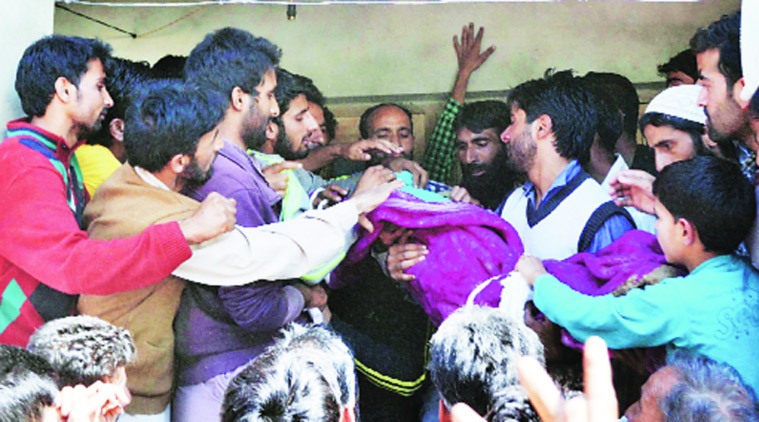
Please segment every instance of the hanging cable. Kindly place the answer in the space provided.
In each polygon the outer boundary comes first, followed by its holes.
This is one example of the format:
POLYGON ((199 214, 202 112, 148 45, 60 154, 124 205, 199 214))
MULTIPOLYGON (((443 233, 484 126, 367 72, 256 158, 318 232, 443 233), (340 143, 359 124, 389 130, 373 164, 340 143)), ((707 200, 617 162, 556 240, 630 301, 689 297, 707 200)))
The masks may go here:
POLYGON ((151 35, 176 24, 183 20, 188 18, 206 7, 204 6, 200 7, 183 16, 172 21, 160 27, 150 31, 140 34, 133 33, 108 23, 68 8, 57 3, 55 6, 70 13, 96 23, 107 27, 122 33, 128 34, 134 39, 151 35))
MULTIPOLYGON (((185 7, 215 5, 290 5, 313 6, 336 5, 404 5, 410 6, 419 5, 432 5, 462 3, 490 3, 529 2, 556 2, 560 0, 404 0, 297 0, 293 1, 289 0, 205 0, 174 2, 106 2, 87 0, 55 0, 59 2, 91 6, 112 7, 185 7)), ((681 0, 685 1, 698 1, 696 0, 681 0)))

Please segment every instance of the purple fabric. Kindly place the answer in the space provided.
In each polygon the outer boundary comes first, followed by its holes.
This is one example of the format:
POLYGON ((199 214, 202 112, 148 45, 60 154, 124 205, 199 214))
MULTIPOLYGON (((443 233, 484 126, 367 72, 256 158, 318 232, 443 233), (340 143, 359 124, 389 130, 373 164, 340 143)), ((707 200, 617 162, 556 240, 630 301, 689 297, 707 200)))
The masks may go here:
MULTIPOLYGON (((375 228, 373 233, 364 232, 332 275, 330 282, 331 287, 338 288, 348 281, 361 275, 352 273, 350 265, 365 258, 369 253, 370 247, 386 223, 392 223, 398 226, 415 229, 411 239, 427 245, 429 252, 425 260, 406 271, 416 276, 416 280, 408 284, 412 294, 421 305, 434 324, 439 325, 444 318, 464 303, 472 289, 484 280, 511 271, 523 251, 521 242, 514 228, 495 213, 470 204, 446 202, 436 203, 427 203, 401 192, 395 192, 389 199, 368 216, 375 228)), ((497 306, 500 289, 488 289, 480 295, 480 303, 497 306)))
MULTIPOLYGON (((465 304, 470 293, 478 285, 492 278, 492 282, 477 295, 475 303, 498 307, 501 289, 499 276, 512 271, 516 262, 523 252, 521 241, 512 226, 494 213, 472 205, 459 203, 426 203, 402 192, 396 192, 384 203, 368 216, 376 228, 373 234, 364 231, 343 262, 333 273, 330 283, 331 287, 338 288, 348 281, 361 276, 352 272, 352 264, 366 258, 371 246, 386 223, 415 230, 411 238, 428 246, 429 252, 425 260, 406 271, 417 278, 408 284, 412 295, 419 302, 435 324, 439 325, 452 311, 465 304)), ((627 233, 597 253, 579 253, 562 261, 544 260, 547 271, 579 292, 591 295, 602 295, 612 292, 632 276, 643 276, 666 262, 655 236, 637 229, 627 233)), ((565 343, 573 347, 578 344, 566 334, 565 343)))

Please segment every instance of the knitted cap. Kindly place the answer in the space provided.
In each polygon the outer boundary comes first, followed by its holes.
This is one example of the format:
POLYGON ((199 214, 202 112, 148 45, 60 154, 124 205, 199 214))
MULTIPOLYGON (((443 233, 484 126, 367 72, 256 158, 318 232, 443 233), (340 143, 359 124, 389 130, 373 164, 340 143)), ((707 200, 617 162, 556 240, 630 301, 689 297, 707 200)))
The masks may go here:
POLYGON ((699 85, 681 85, 666 89, 653 98, 647 107, 644 114, 651 113, 659 113, 676 117, 702 124, 706 124, 706 116, 702 107, 698 105, 698 97, 703 87, 699 85))

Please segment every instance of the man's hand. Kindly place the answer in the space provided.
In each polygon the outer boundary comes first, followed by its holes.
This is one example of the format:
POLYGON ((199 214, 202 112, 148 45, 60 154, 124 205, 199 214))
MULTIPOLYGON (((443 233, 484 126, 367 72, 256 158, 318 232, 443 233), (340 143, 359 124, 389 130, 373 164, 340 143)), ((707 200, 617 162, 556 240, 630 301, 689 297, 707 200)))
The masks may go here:
POLYGON ((468 26, 462 27, 461 37, 461 41, 454 35, 453 40, 454 48, 457 55, 459 70, 459 74, 468 76, 482 65, 495 50, 495 46, 491 46, 483 52, 481 52, 481 43, 484 33, 484 27, 480 27, 476 35, 474 33, 474 24, 470 22, 468 26))
POLYGON ((275 190, 280 197, 284 197, 286 191, 288 180, 288 175, 283 171, 286 170, 297 169, 303 166, 301 163, 289 161, 286 161, 279 163, 263 168, 262 172, 267 182, 271 188, 275 190))
POLYGON ((374 231, 374 227, 369 220, 364 214, 373 210, 388 198, 392 192, 403 187, 404 183, 398 179, 383 183, 368 190, 363 192, 353 194, 346 202, 352 202, 361 215, 359 218, 359 224, 370 233, 374 231))
POLYGON ((304 298, 304 308, 321 308, 327 305, 328 296, 323 286, 319 284, 311 286, 299 282, 292 285, 300 291, 304 298))
POLYGON ((653 194, 653 184, 655 177, 647 172, 640 170, 622 170, 613 177, 610 183, 610 195, 617 205, 622 206, 632 206, 641 211, 650 214, 654 214, 654 209, 655 197, 653 194))
MULTIPOLYGON (((517 362, 517 369, 520 380, 527 392, 530 400, 541 418, 545 422, 616 422, 618 418, 617 400, 612 382, 612 371, 605 342, 600 337, 590 337, 585 343, 583 360, 585 393, 584 397, 577 397, 567 401, 563 398, 559 390, 541 364, 531 357, 522 357, 517 362)), ((476 419, 458 419, 462 421, 473 421, 476 419)))
POLYGON ((388 250, 387 263, 388 272, 391 278, 397 281, 411 281, 415 280, 415 276, 410 274, 405 273, 405 270, 424 260, 426 256, 429 252, 426 245, 408 242, 408 238, 413 233, 409 230, 404 230, 397 243, 392 245, 388 250))
POLYGON ((185 238, 190 245, 201 243, 233 229, 236 221, 236 200, 226 198, 216 192, 212 192, 205 199, 193 215, 179 223, 180 228, 185 238))
POLYGON ((482 65, 495 50, 495 46, 491 46, 483 52, 481 52, 481 43, 484 32, 484 28, 480 27, 475 37, 474 34, 474 24, 470 23, 462 28, 461 39, 460 43, 456 36, 453 37, 453 42, 457 57, 458 63, 458 71, 452 93, 453 98, 462 105, 464 101, 469 79, 472 73, 482 65))
POLYGON ((380 165, 376 165, 368 168, 363 174, 357 183, 353 196, 370 190, 379 185, 395 180, 396 176, 393 171, 380 165))
POLYGON ((540 259, 536 257, 527 254, 523 254, 515 265, 515 270, 519 272, 531 287, 534 285, 536 279, 540 276, 547 273, 540 259))
POLYGON ((368 161, 372 159, 372 152, 377 152, 387 156, 399 156, 403 151, 402 147, 383 139, 363 139, 358 141, 341 145, 339 155, 347 160, 356 161, 368 161))
POLYGON ((476 205, 481 206, 480 202, 471 196, 467 190, 467 189, 461 186, 454 186, 450 192, 450 199, 455 202, 463 202, 470 203, 476 205))
POLYGON ((408 159, 400 157, 396 157, 386 160, 383 164, 388 168, 397 173, 406 170, 412 173, 414 182, 414 187, 422 189, 426 187, 429 180, 428 173, 417 163, 408 159))
POLYGON ((130 403, 131 398, 126 387, 97 381, 88 388, 81 385, 73 387, 68 386, 63 388, 56 399, 56 406, 64 422, 112 422, 122 413, 124 408, 130 403))
POLYGON ((312 204, 314 208, 318 208, 321 203, 326 200, 327 202, 327 207, 343 201, 348 194, 348 190, 347 189, 336 184, 330 184, 322 187, 322 190, 316 195, 312 204))

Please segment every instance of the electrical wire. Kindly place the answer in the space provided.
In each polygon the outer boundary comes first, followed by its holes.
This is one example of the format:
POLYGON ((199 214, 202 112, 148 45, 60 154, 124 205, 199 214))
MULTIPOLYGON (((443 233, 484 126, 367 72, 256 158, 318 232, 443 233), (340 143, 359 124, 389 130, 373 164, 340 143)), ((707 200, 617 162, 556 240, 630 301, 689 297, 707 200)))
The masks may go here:
POLYGON ((186 7, 216 5, 293 5, 311 6, 338 5, 405 5, 409 6, 420 5, 432 5, 462 3, 500 3, 519 2, 523 3, 532 2, 555 2, 559 0, 404 0, 282 0, 208 0, 165 2, 105 2, 89 0, 55 0, 60 3, 107 7, 186 7))

